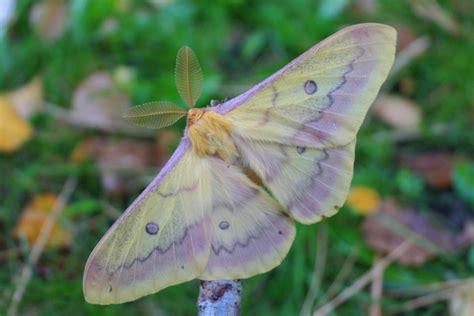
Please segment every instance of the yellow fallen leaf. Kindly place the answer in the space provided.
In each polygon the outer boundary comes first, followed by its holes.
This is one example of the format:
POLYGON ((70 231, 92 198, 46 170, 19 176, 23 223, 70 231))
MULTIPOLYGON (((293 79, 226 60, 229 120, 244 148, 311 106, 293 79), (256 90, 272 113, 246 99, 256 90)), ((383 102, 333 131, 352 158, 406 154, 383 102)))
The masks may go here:
MULTIPOLYGON (((14 230, 14 236, 18 238, 26 238, 31 245, 34 244, 39 235, 43 225, 56 202, 57 195, 47 193, 45 194, 35 196, 31 202, 23 209, 22 214, 14 230)), ((71 239, 71 232, 56 222, 54 225, 47 243, 47 247, 66 247, 70 245, 71 239)))
POLYGON ((70 161, 77 164, 83 163, 85 161, 89 158, 89 154, 86 147, 83 143, 79 143, 81 144, 76 145, 70 155, 70 161))
POLYGON ((379 205, 381 200, 380 196, 377 191, 369 187, 365 186, 360 186, 356 187, 352 187, 350 191, 347 200, 347 204, 355 211, 360 214, 364 215, 368 215, 374 213, 379 205))
POLYGON ((23 145, 26 141, 30 139, 32 135, 32 128, 30 124, 19 116, 8 100, 4 97, 0 97, 0 152, 12 152, 16 150, 23 145))
POLYGON ((41 77, 37 76, 29 82, 22 86, 14 90, 9 92, 4 95, 9 101, 16 110, 18 114, 24 118, 29 118, 39 110, 43 104, 43 85, 41 77))
POLYGON ((100 153, 101 148, 107 143, 100 138, 89 138, 84 140, 77 145, 75 147, 72 152, 70 156, 70 161, 74 163, 79 164, 89 159, 96 158, 100 153))

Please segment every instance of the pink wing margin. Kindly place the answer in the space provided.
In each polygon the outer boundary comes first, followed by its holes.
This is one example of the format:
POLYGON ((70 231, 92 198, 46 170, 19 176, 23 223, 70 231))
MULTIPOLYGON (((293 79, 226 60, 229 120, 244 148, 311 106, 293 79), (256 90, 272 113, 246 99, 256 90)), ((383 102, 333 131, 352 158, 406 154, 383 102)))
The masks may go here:
POLYGON ((144 190, 129 206, 121 215, 116 221, 108 230, 106 234, 101 238, 104 239, 112 232, 114 228, 120 224, 124 218, 126 218, 129 213, 136 209, 136 207, 151 191, 156 189, 164 179, 172 170, 178 163, 190 147, 191 144, 189 138, 183 137, 173 154, 158 174, 144 190))
POLYGON ((347 33, 351 32, 355 29, 363 27, 372 26, 378 26, 381 24, 375 23, 362 23, 364 24, 359 24, 348 27, 341 31, 337 32, 318 43, 304 53, 293 60, 288 64, 272 75, 258 84, 254 86, 244 93, 230 100, 219 105, 215 109, 215 111, 220 114, 224 114, 233 110, 246 102, 250 99, 257 93, 271 85, 273 81, 277 79, 283 74, 289 71, 308 57, 331 41, 335 38, 347 33))

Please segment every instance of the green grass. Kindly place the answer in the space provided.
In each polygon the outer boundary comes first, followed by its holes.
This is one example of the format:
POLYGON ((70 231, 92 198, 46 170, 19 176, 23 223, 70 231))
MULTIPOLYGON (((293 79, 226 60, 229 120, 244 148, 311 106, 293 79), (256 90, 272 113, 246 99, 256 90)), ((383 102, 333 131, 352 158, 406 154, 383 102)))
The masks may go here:
MULTIPOLYGON (((427 35, 431 42, 430 48, 395 77, 390 92, 401 93, 399 79, 412 79, 415 89, 409 97, 420 106, 423 116, 421 138, 397 145, 387 139, 375 141, 373 135, 380 132, 390 132, 390 128, 374 118, 368 119, 359 133, 354 183, 372 186, 382 194, 422 207, 440 199, 420 178, 399 166, 395 157, 402 153, 446 150, 465 157, 471 167, 457 168, 472 171, 474 152, 474 95, 473 91, 474 57, 474 9, 470 1, 439 1, 444 9, 460 24, 462 31, 459 36, 453 36, 437 25, 416 16, 406 1, 380 1, 373 15, 358 12, 350 2, 316 1, 179 1, 157 8, 146 1, 120 1, 129 7, 123 12, 113 0, 69 1, 66 32, 55 41, 46 43, 36 34, 29 22, 29 14, 35 1, 19 0, 16 12, 16 20, 0 43, 0 90, 12 90, 40 74, 44 80, 46 101, 69 108, 74 90, 83 79, 96 70, 113 70, 122 65, 130 67, 135 71, 135 78, 122 88, 136 104, 157 99, 181 103, 174 84, 174 63, 177 50, 184 45, 190 45, 199 57, 204 73, 204 92, 198 103, 203 107, 212 99, 231 98, 268 76, 295 57, 342 26, 363 22, 377 22, 406 25, 418 35, 427 35), (104 20, 115 18, 117 29, 112 33, 102 32, 104 20)), ((116 315, 137 314, 194 315, 199 283, 194 281, 172 287, 132 303, 104 307, 85 304, 82 294, 82 273, 88 255, 113 220, 102 209, 104 199, 122 211, 140 191, 133 192, 123 198, 106 197, 99 183, 100 172, 94 162, 77 165, 69 162, 70 153, 84 137, 102 133, 74 129, 53 119, 49 112, 41 112, 32 119, 36 133, 32 140, 14 154, 0 154, 0 252, 22 246, 11 234, 23 207, 34 195, 46 192, 59 192, 68 175, 75 175, 79 182, 62 220, 73 230, 75 237, 69 250, 45 250, 19 307, 21 314, 50 315, 116 315)), ((348 256, 354 253, 354 264, 347 279, 337 289, 343 289, 373 265, 374 252, 364 243, 359 226, 363 219, 343 207, 338 215, 313 226, 299 226, 295 242, 285 261, 271 272, 244 281, 243 315, 295 315, 299 313, 313 276, 318 236, 328 234, 327 259, 317 300, 321 300, 348 256)), ((386 269, 384 279, 386 288, 397 288, 468 277, 474 272, 473 248, 467 251, 438 257, 419 268, 411 268, 395 264, 386 269)), ((15 285, 12 278, 26 258, 22 255, 0 256, 0 316, 8 304, 15 285)), ((337 315, 365 315, 371 299, 368 289, 357 294, 337 310, 337 315)), ((447 313, 447 303, 440 302, 406 314, 438 315, 447 313)), ((395 313, 403 300, 386 297, 382 303, 386 311, 395 313)), ((447 192, 459 200, 471 195, 465 188, 447 192)), ((473 182, 461 175, 462 183, 473 182)), ((473 216, 471 208, 465 220, 473 216)), ((452 204, 451 214, 458 210, 452 204)))

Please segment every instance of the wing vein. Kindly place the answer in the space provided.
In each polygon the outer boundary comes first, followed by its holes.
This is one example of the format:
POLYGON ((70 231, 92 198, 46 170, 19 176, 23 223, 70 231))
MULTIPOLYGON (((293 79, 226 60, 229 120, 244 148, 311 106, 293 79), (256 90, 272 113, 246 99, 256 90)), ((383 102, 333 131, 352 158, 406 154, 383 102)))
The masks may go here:
MULTIPOLYGON (((321 181, 318 177, 318 175, 312 175, 314 176, 309 178, 312 179, 314 179, 329 189, 330 191, 339 193, 340 194, 344 195, 345 193, 332 187, 321 181)), ((298 167, 294 164, 291 164, 295 169, 299 171, 303 174, 307 174, 305 173, 307 172, 298 167)), ((321 163, 319 162, 321 161, 317 161, 317 164, 321 163)))

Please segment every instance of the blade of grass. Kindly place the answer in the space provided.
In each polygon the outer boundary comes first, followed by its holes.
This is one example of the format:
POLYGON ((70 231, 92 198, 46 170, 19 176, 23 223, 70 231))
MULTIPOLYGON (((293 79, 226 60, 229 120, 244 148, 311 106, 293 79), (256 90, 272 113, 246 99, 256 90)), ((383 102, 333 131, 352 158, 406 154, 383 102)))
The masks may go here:
POLYGON ((317 249, 312 277, 310 287, 307 294, 302 307, 300 311, 300 316, 304 316, 309 315, 311 311, 315 301, 320 289, 325 269, 327 256, 328 240, 328 235, 325 226, 320 226, 322 227, 318 230, 317 241, 317 249))
MULTIPOLYGON (((379 265, 374 272, 373 278, 371 286, 371 292, 372 302, 370 306, 369 313, 370 316, 378 316, 382 315, 381 309, 380 302, 382 296, 383 288, 383 278, 385 266, 379 265)), ((380 259, 377 255, 375 258, 375 263, 380 259)))
POLYGON ((322 305, 330 299, 334 297, 339 288, 345 281, 349 276, 352 270, 357 258, 359 251, 357 247, 353 247, 351 251, 344 261, 344 262, 341 268, 332 283, 328 288, 318 304, 318 305, 322 305))
POLYGON ((21 269, 17 279, 15 281, 15 290, 12 297, 12 300, 7 313, 8 316, 13 316, 17 315, 18 306, 22 299, 28 284, 31 279, 33 272, 33 268, 38 261, 42 253, 49 238, 55 223, 64 209, 76 186, 77 180, 75 177, 70 177, 65 183, 60 194, 57 199, 53 207, 53 209, 44 222, 42 226, 39 234, 33 246, 29 256, 21 269))

